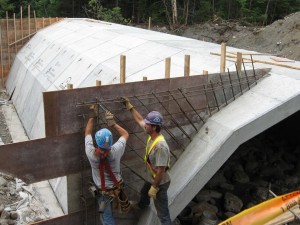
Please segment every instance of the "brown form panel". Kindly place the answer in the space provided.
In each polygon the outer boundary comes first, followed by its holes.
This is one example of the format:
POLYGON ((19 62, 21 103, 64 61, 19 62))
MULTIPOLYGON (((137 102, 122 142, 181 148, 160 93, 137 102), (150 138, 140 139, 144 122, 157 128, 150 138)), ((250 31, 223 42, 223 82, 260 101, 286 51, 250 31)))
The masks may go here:
MULTIPOLYGON (((182 77, 178 78, 154 80, 110 85, 81 88, 69 90, 46 92, 43 93, 44 103, 46 136, 54 136, 79 132, 83 127, 82 120, 77 116, 88 112, 84 107, 76 107, 76 104, 81 102, 94 101, 97 99, 103 100, 110 99, 115 99, 121 96, 138 96, 146 94, 157 93, 180 88, 189 88, 195 86, 201 86, 207 84, 207 76, 202 75, 200 76, 182 77)), ((198 97, 198 106, 204 108, 206 107, 206 99, 204 94, 198 97)), ((116 109, 122 107, 121 103, 116 103, 116 105, 112 107, 116 109)), ((126 111, 124 107, 124 112, 126 115, 126 111)), ((142 112, 143 116, 144 112, 142 112)))
POLYGON ((10 174, 21 179, 28 184, 62 176, 78 172, 82 170, 81 161, 81 156, 80 151, 82 150, 81 145, 83 142, 83 135, 79 133, 71 134, 28 141, 5 145, 0 146, 0 171, 7 174, 10 174))

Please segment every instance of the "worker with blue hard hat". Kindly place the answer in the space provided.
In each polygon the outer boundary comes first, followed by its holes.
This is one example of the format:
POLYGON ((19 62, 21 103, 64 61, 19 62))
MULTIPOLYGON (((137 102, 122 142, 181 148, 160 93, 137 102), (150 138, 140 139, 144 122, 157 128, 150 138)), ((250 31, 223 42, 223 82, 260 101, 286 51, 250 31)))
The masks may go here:
POLYGON ((123 187, 123 180, 121 176, 120 163, 121 157, 123 156, 129 135, 127 131, 115 122, 114 115, 107 110, 105 114, 105 119, 108 126, 114 128, 120 136, 118 140, 113 145, 113 136, 110 130, 106 128, 102 128, 95 133, 95 139, 97 146, 94 147, 92 135, 95 119, 98 115, 97 106, 93 105, 89 108, 89 119, 86 126, 85 133, 85 151, 91 166, 94 185, 90 187, 91 191, 97 199, 99 206, 100 218, 103 225, 115 225, 112 209, 112 201, 116 199, 121 212, 126 212, 129 210, 130 206, 127 196, 124 192, 123 187))

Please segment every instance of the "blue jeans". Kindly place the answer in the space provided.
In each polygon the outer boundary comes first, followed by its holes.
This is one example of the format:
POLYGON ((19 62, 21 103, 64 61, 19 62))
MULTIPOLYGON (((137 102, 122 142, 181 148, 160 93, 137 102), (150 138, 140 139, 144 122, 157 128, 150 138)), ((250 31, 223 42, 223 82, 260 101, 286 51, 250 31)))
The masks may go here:
MULTIPOLYGON (((103 225, 115 225, 115 222, 112 211, 112 202, 110 202, 110 204, 109 202, 105 208, 103 213, 100 213, 100 217, 102 224, 103 225)), ((109 201, 109 197, 105 195, 103 196, 104 200, 103 198, 104 201, 109 201)), ((102 197, 101 195, 98 199, 99 204, 102 199, 102 197)))
MULTIPOLYGON (((156 200, 154 200, 154 204, 157 212, 157 215, 161 223, 161 225, 172 225, 172 224, 169 211, 168 202, 167 190, 168 190, 170 183, 171 182, 167 182, 167 183, 160 185, 159 186, 159 191, 158 191, 156 196, 156 200)), ((151 186, 151 183, 147 182, 145 182, 141 190, 141 196, 138 205, 141 209, 145 209, 150 203, 150 199, 148 195, 148 192, 151 186)))

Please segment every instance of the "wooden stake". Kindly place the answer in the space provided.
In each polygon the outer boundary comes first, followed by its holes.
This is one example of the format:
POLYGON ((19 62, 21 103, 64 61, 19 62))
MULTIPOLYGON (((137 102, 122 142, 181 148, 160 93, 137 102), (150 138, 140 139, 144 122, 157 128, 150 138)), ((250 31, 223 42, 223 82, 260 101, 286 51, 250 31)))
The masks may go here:
POLYGON ((208 75, 208 71, 207 70, 203 70, 203 75, 208 75))
POLYGON ((6 28, 7 36, 7 47, 8 61, 8 67, 9 69, 11 64, 10 61, 10 56, 9 41, 9 37, 8 22, 8 13, 6 10, 6 23, 7 27, 6 25, 7 30, 6 28))
POLYGON ((22 11, 22 6, 20 6, 20 19, 21 31, 22 45, 23 47, 23 17, 22 14, 23 16, 22 11))
MULTIPOLYGON (((255 62, 260 63, 273 65, 278 66, 289 68, 293 69, 300 70, 300 67, 296 66, 289 65, 280 63, 270 62, 261 60, 253 59, 254 64, 255 62)), ((242 58, 245 62, 245 60, 249 62, 251 62, 251 59, 247 58, 242 58)), ((236 56, 230 55, 225 56, 231 58, 236 58, 236 56)), ((209 54, 216 55, 221 56, 219 55, 221 54, 212 52, 209 54)))
POLYGON ((73 89, 73 84, 69 83, 68 82, 67 87, 68 90, 73 89))
MULTIPOLYGON (((30 4, 28 4, 28 35, 30 36, 30 31, 31 33, 30 28, 30 4)), ((28 38, 30 39, 30 37, 28 38)))
POLYGON ((96 80, 96 86, 101 86, 101 81, 100 80, 96 80))
POLYGON ((184 70, 184 76, 190 76, 190 55, 185 55, 185 59, 184 70))
POLYGON ((44 28, 45 24, 45 19, 46 18, 42 17, 42 28, 44 28))
POLYGON ((2 84, 3 89, 4 87, 4 68, 3 61, 2 46, 2 27, 0 24, 0 48, 1 64, 1 70, 2 84))
POLYGON ((34 17, 35 29, 36 33, 37 31, 37 27, 36 14, 35 9, 34 11, 34 17))
POLYGON ((51 25, 51 17, 49 17, 49 25, 51 25))
POLYGON ((169 57, 165 59, 165 78, 170 78, 171 63, 171 58, 169 57))
POLYGON ((240 72, 242 68, 242 53, 241 52, 237 52, 237 58, 236 62, 237 66, 237 71, 240 72))
POLYGON ((120 83, 125 83, 126 71, 126 57, 125 55, 121 55, 120 58, 120 83))
POLYGON ((151 17, 149 17, 148 24, 148 30, 151 30, 151 17))
POLYGON ((15 46, 14 44, 15 52, 15 57, 17 53, 16 39, 17 39, 16 29, 16 25, 15 12, 13 15, 14 30, 14 36, 15 46))
POLYGON ((143 78, 143 81, 147 81, 147 77, 145 75, 143 78))
POLYGON ((225 72, 226 62, 226 43, 222 43, 221 46, 221 55, 220 68, 220 72, 223 73, 225 72))

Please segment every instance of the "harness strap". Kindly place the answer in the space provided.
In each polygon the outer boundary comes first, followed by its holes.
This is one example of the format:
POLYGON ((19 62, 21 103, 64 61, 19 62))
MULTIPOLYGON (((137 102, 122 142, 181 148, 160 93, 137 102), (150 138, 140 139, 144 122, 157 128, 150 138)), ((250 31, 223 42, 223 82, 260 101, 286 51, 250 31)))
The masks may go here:
POLYGON ((157 172, 152 165, 150 161, 149 156, 152 151, 157 143, 160 141, 165 140, 164 136, 161 135, 157 137, 156 138, 153 142, 149 149, 148 148, 149 143, 151 139, 151 138, 149 135, 147 142, 146 148, 146 152, 144 157, 144 161, 148 167, 153 178, 155 178, 157 173, 157 172))
POLYGON ((116 187, 120 188, 120 185, 116 178, 111 169, 111 167, 109 163, 107 158, 109 151, 104 151, 104 152, 97 148, 96 154, 100 157, 100 166, 99 166, 101 182, 101 191, 104 192, 106 191, 105 182, 105 178, 104 171, 105 167, 110 176, 113 182, 116 187))

